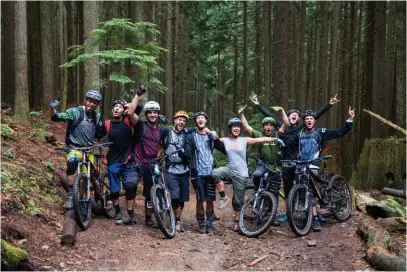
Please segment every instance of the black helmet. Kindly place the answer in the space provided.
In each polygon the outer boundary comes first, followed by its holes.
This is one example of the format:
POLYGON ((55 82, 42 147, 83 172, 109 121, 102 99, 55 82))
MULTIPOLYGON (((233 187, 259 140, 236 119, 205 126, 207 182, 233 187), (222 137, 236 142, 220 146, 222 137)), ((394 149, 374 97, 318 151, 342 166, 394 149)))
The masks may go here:
POLYGON ((292 113, 297 113, 300 117, 301 115, 301 110, 297 108, 293 108, 289 110, 288 109, 287 116, 288 116, 292 113))
POLYGON ((113 108, 116 104, 120 104, 124 107, 127 103, 127 101, 121 98, 117 98, 119 99, 114 100, 113 104, 113 108))
POLYGON ((195 121, 197 117, 200 116, 204 116, 208 121, 208 115, 203 111, 197 111, 196 113, 195 111, 194 118, 195 121))
POLYGON ((305 110, 302 115, 302 118, 305 119, 305 117, 309 116, 313 116, 316 120, 317 117, 316 112, 312 110, 305 110))
POLYGON ((240 119, 238 118, 233 118, 229 119, 228 123, 228 127, 231 128, 233 126, 242 126, 242 123, 240 119))

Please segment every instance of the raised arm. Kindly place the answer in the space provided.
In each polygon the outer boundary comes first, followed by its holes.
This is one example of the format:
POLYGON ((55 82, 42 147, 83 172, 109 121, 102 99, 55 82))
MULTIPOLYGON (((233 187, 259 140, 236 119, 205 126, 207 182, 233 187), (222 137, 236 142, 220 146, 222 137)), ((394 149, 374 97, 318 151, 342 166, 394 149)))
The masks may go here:
POLYGON ((278 140, 278 138, 262 137, 258 138, 247 138, 247 144, 251 145, 254 144, 258 144, 268 142, 274 142, 278 140))
POLYGON ((321 133, 322 137, 322 140, 325 141, 335 139, 343 136, 349 132, 352 128, 353 124, 353 120, 355 115, 355 110, 350 107, 349 108, 349 117, 346 121, 343 127, 339 129, 322 129, 321 133))
POLYGON ((330 99, 329 103, 316 111, 316 119, 320 118, 320 117, 328 111, 332 106, 341 101, 337 98, 337 94, 335 94, 335 96, 330 99))
POLYGON ((279 127, 283 124, 281 122, 277 120, 276 116, 263 106, 259 104, 258 97, 256 96, 251 96, 250 98, 252 102, 256 105, 259 111, 264 115, 268 117, 272 117, 276 120, 277 124, 278 128, 279 127))
POLYGON ((252 127, 248 124, 247 119, 245 117, 243 111, 241 114, 242 127, 250 134, 248 135, 251 135, 253 131, 252 127))

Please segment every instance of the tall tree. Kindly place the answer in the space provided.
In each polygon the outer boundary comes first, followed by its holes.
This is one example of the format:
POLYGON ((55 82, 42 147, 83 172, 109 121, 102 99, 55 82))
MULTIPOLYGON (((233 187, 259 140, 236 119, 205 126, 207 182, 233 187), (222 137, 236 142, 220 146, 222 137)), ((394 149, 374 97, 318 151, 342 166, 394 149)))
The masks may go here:
MULTIPOLYGON (((264 103, 266 104, 270 103, 271 95, 272 75, 271 70, 272 72, 271 59, 272 55, 271 32, 271 1, 264 1, 263 4, 264 13, 263 18, 263 40, 264 62, 264 89, 265 99, 264 103)), ((273 82, 275 79, 273 77, 273 82)))
POLYGON ((299 42, 299 54, 298 73, 295 78, 295 90, 298 97, 298 101, 296 101, 297 107, 304 110, 305 104, 305 94, 306 90, 304 81, 305 79, 304 75, 306 74, 305 67, 305 44, 306 24, 307 2, 302 0, 300 8, 300 16, 299 35, 300 35, 299 42))
POLYGON ((244 58, 243 65, 244 76, 243 79, 243 97, 244 95, 243 102, 245 106, 247 103, 248 96, 249 92, 249 77, 248 56, 248 36, 247 38, 248 33, 248 29, 247 10, 247 3, 245 0, 243 3, 243 60, 244 58))
MULTIPOLYGON (((166 76, 165 85, 167 89, 167 92, 165 96, 165 106, 164 111, 166 116, 172 116, 173 112, 173 92, 172 79, 173 75, 172 70, 172 61, 173 57, 172 44, 172 20, 167 20, 165 36, 167 53, 166 56, 166 76)), ((172 18, 172 10, 173 2, 167 2, 167 18, 172 18)))
MULTIPOLYGON (((319 81, 318 86, 318 103, 315 107, 319 107, 319 104, 323 104, 327 102, 328 98, 328 91, 326 87, 327 77, 326 70, 327 72, 327 60, 328 54, 327 50, 328 44, 328 3, 330 2, 324 1, 319 2, 321 19, 320 32, 319 31, 320 37, 320 46, 319 55, 320 53, 319 60, 319 67, 316 67, 316 69, 319 69, 319 75, 317 79, 319 81)), ((325 117, 324 117, 319 121, 321 126, 326 126, 325 117)))
POLYGON ((28 50, 27 39, 28 35, 27 28, 27 15, 26 2, 14 2, 14 41, 15 49, 14 47, 15 73, 15 90, 14 113, 16 117, 25 121, 28 121, 29 117, 29 104, 28 81, 28 58, 27 54, 28 50))
POLYGON ((2 27, 1 36, 1 88, 1 100, 5 102, 12 103, 14 102, 15 90, 15 86, 14 73, 15 69, 14 56, 15 52, 14 51, 14 6, 13 2, 2 1, 1 4, 2 27))
MULTIPOLYGON (((337 91, 336 83, 337 55, 338 31, 339 12, 340 12, 341 3, 337 1, 332 3, 332 19, 330 39, 330 55, 329 62, 328 85, 328 90, 329 97, 333 97, 337 91)), ((334 112, 329 113, 329 126, 336 127, 335 119, 337 114, 334 112)))
POLYGON ((254 53, 255 55, 255 84, 254 84, 256 92, 260 93, 262 89, 262 63, 261 59, 262 53, 262 32, 261 17, 262 5, 261 1, 256 1, 255 12, 255 22, 256 36, 254 53))

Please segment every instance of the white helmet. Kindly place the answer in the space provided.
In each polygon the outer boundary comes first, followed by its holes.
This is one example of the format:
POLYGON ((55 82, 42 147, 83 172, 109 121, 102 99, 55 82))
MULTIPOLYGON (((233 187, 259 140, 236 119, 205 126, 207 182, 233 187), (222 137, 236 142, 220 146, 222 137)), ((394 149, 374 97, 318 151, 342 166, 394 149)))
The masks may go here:
POLYGON ((144 107, 144 111, 160 111, 160 106, 157 102, 153 101, 149 101, 145 103, 144 107))

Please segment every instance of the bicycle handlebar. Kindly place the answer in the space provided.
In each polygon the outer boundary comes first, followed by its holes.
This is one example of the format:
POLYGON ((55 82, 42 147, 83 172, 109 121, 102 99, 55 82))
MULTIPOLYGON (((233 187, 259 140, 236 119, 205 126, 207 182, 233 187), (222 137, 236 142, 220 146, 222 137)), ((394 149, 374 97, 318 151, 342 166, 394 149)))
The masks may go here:
POLYGON ((251 154, 250 157, 254 159, 255 160, 257 161, 255 162, 259 162, 269 171, 275 173, 281 174, 281 173, 272 169, 258 157, 254 156, 256 155, 251 154))
POLYGON ((85 151, 92 150, 98 147, 106 146, 111 144, 114 142, 106 142, 108 143, 103 143, 87 147, 72 148, 66 147, 68 146, 54 148, 56 149, 54 150, 66 152, 67 153, 73 150, 78 151, 85 151))
POLYGON ((163 156, 164 157, 158 157, 151 160, 145 163, 142 164, 147 164, 152 165, 159 162, 160 161, 164 160, 164 159, 169 157, 173 155, 179 153, 177 152, 183 151, 183 148, 179 149, 178 149, 171 153, 163 156))
POLYGON ((281 160, 281 163, 284 164, 290 164, 294 166, 300 165, 317 164, 323 161, 326 161, 334 157, 331 155, 327 155, 319 158, 308 160, 281 160))

